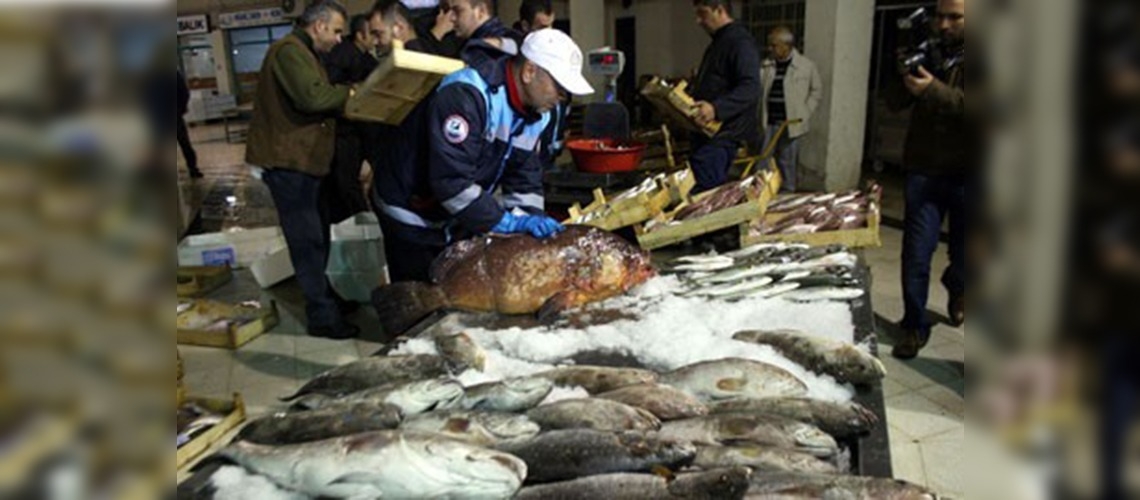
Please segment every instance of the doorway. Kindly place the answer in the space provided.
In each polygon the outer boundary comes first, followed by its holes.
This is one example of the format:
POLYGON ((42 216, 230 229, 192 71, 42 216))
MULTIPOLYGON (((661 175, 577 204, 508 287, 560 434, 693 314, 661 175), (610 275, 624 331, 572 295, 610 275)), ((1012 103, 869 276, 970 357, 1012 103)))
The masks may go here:
POLYGON ((637 98, 636 77, 637 73, 636 34, 636 17, 629 16, 615 19, 615 49, 623 52, 625 57, 625 66, 617 82, 617 100, 625 105, 631 117, 639 116, 635 109, 637 98))

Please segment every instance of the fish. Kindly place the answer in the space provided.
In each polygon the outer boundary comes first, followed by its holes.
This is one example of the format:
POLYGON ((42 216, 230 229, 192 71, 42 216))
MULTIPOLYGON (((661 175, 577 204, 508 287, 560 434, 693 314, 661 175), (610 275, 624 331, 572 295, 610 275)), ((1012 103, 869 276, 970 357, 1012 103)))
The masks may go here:
POLYGON ((522 412, 534 407, 544 400, 553 389, 555 383, 545 378, 536 376, 511 378, 496 382, 490 382, 476 385, 466 388, 462 397, 456 406, 461 409, 507 412, 522 412))
POLYGON ((326 439, 371 431, 394 429, 400 424, 402 416, 400 408, 392 404, 380 402, 373 404, 335 404, 323 408, 298 412, 279 412, 253 420, 242 428, 236 439, 258 444, 271 445, 289 444, 326 439))
POLYGON ((772 284, 761 288, 745 290, 720 296, 719 298, 725 300, 737 300, 747 298, 767 298, 779 295, 799 288, 801 285, 797 282, 784 282, 772 284))
POLYGON ((786 212, 808 203, 814 195, 798 195, 796 196, 792 196, 778 200, 770 204, 767 210, 768 212, 773 213, 786 212))
POLYGON ((544 432, 529 440, 507 441, 494 445, 494 449, 508 453, 526 462, 528 474, 526 480, 528 484, 565 480, 592 475, 621 472, 647 472, 662 468, 673 469, 689 462, 696 454, 696 448, 688 442, 662 438, 655 435, 632 431, 610 432, 587 429, 568 429, 544 432))
POLYGON ((639 384, 657 382, 658 374, 650 370, 631 368, 620 368, 584 365, 560 367, 536 374, 536 376, 546 378, 553 381, 556 385, 569 387, 578 386, 582 387, 591 395, 607 392, 627 386, 639 384))
POLYGON ((704 284, 711 284, 735 282, 751 278, 768 275, 776 268, 776 264, 763 264, 754 266, 734 268, 728 270, 694 279, 693 282, 704 284))
POLYGON ((735 260, 727 257, 722 260, 712 260, 703 262, 689 263, 684 263, 671 267, 669 271, 676 272, 706 272, 717 271, 729 268, 735 264, 735 260))
POLYGON ((713 403, 709 405, 709 412, 715 414, 737 412, 744 412, 782 416, 814 425, 837 438, 846 438, 866 434, 879 423, 879 418, 871 411, 858 403, 850 402, 839 403, 807 398, 767 398, 763 399, 740 399, 713 403))
POLYGON ((752 471, 745 467, 733 467, 678 474, 673 479, 653 474, 621 473, 595 475, 566 481, 525 487, 520 491, 514 500, 585 500, 608 499, 729 499, 742 499, 749 488, 752 471))
POLYGON ((727 261, 731 264, 734 260, 734 257, 726 255, 717 255, 691 255, 679 257, 670 262, 671 265, 708 263, 723 263, 727 261))
POLYGON ((701 445, 697 447, 697 453, 692 465, 704 469, 710 469, 720 467, 746 466, 757 472, 799 472, 825 474, 839 474, 839 470, 835 465, 808 453, 787 449, 743 443, 730 446, 710 445, 701 445))
POLYGON ((838 445, 834 438, 815 426, 783 417, 736 412, 737 413, 724 413, 667 422, 663 424, 658 434, 662 437, 704 445, 723 445, 743 442, 799 451, 819 457, 832 457, 838 452, 838 445))
POLYGON ((527 474, 526 462, 506 453, 480 447, 434 434, 391 430, 364 433, 330 439, 278 446, 264 445, 238 441, 223 449, 220 455, 284 487, 312 496, 355 499, 376 498, 509 498, 518 491, 527 474))
POLYGON ((797 273, 809 272, 809 275, 788 279, 788 281, 794 281, 801 284, 800 289, 804 289, 826 287, 854 287, 858 286, 858 282, 848 274, 837 274, 826 272, 797 271, 797 273))
POLYGON ((796 473, 776 473, 768 474, 754 473, 750 480, 750 486, 746 498, 757 500, 815 500, 819 499, 856 500, 937 500, 941 497, 932 491, 918 485, 897 479, 842 475, 831 475, 796 473))
POLYGON ((661 375, 660 382, 689 393, 704 403, 721 400, 739 398, 792 397, 805 395, 808 389, 804 383, 786 370, 770 364, 742 358, 725 358, 716 360, 694 363, 661 375))
POLYGON ((364 358, 323 372, 311 379, 293 394, 280 399, 284 401, 292 401, 304 395, 315 394, 336 397, 378 386, 401 382, 408 382, 447 375, 447 367, 442 357, 431 355, 405 355, 403 356, 377 356, 364 358))
POLYGON ((573 398, 539 406, 528 411, 526 415, 529 419, 538 424, 545 430, 584 428, 605 431, 654 431, 660 428, 662 422, 656 416, 646 410, 610 400, 597 398, 573 398))
POLYGON ((542 430, 540 426, 525 416, 509 413, 462 410, 437 410, 412 417, 402 423, 399 429, 407 431, 438 433, 456 439, 482 445, 487 445, 509 439, 532 438, 542 430))
POLYGON ((709 297, 721 297, 753 291, 761 289, 772 283, 773 279, 767 276, 763 276, 758 278, 735 283, 730 283, 722 285, 709 287, 700 288, 690 292, 689 295, 709 297))
POLYGON ((853 300, 862 297, 865 293, 862 288, 854 287, 814 287, 812 288, 802 288, 781 295, 782 299, 798 302, 810 302, 834 300, 843 301, 853 300))
POLYGON ((597 398, 612 400, 643 409, 650 412, 663 421, 706 415, 710 412, 707 407, 693 396, 683 391, 664 384, 648 383, 623 387, 615 390, 598 394, 597 398))
POLYGON ((334 398, 318 394, 310 394, 302 397, 294 402, 294 407, 304 409, 316 409, 338 404, 377 404, 382 402, 392 404, 400 408, 402 415, 406 417, 435 409, 449 408, 456 404, 464 394, 463 386, 458 382, 450 379, 431 379, 420 381, 376 387, 334 398))
POLYGON ((372 302, 378 313, 385 332, 391 335, 400 334, 433 312, 443 309, 454 309, 477 312, 495 312, 508 315, 535 314, 545 322, 566 310, 619 295, 657 274, 647 253, 614 234, 589 226, 570 225, 556 236, 541 240, 524 234, 482 236, 461 241, 450 246, 433 262, 430 272, 431 282, 400 282, 382 286, 373 291, 372 302))
POLYGON ((886 368, 878 358, 850 343, 828 339, 793 330, 784 330, 764 331, 755 330, 737 332, 732 336, 735 340, 771 346, 783 356, 813 372, 830 375, 841 383, 850 383, 858 385, 867 385, 881 380, 886 374, 886 368))
POLYGON ((445 360, 453 373, 459 373, 469 368, 482 372, 486 362, 486 352, 465 332, 452 335, 437 335, 433 339, 437 349, 445 360))

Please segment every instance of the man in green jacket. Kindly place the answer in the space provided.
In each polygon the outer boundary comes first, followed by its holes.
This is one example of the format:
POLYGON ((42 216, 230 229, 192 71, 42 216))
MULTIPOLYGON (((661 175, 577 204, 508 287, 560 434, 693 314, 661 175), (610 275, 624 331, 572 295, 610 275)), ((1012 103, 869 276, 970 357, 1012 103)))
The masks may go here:
POLYGON ((325 275, 329 250, 329 220, 319 201, 321 183, 329 172, 334 149, 336 119, 352 91, 349 86, 331 85, 317 53, 327 53, 339 42, 346 26, 346 12, 342 6, 331 0, 317 0, 307 7, 298 20, 298 28, 269 47, 262 65, 247 142, 246 162, 265 168, 262 177, 273 197, 298 281, 305 297, 308 334, 316 336, 341 339, 356 337, 360 329, 345 320, 339 306, 340 300, 331 289, 325 275))

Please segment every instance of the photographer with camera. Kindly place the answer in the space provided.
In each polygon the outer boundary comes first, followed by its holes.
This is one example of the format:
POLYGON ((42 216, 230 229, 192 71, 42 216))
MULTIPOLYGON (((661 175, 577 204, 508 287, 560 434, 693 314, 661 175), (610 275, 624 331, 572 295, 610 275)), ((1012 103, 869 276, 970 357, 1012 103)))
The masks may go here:
POLYGON ((906 172, 904 236, 902 262, 902 278, 905 312, 901 322, 902 338, 898 339, 891 355, 901 359, 913 359, 929 340, 932 325, 926 313, 932 257, 938 246, 943 217, 948 217, 950 237, 948 251, 950 264, 940 279, 949 292, 947 314, 953 327, 961 325, 965 317, 965 228, 967 213, 966 188, 976 168, 976 160, 971 155, 975 148, 968 129, 965 94, 965 0, 939 0, 932 24, 939 37, 929 40, 915 40, 928 37, 925 28, 931 25, 922 8, 899 23, 905 35, 912 35, 909 46, 900 50, 900 71, 905 92, 900 89, 888 104, 895 110, 913 106, 904 152, 904 165, 906 172))

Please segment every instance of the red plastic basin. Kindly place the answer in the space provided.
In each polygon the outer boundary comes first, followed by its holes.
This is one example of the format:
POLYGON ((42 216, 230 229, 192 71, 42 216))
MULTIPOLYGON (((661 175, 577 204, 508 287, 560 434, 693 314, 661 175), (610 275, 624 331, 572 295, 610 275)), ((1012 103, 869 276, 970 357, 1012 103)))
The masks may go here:
POLYGON ((639 164, 646 147, 644 143, 632 141, 622 141, 615 139, 575 139, 567 142, 567 147, 570 151, 574 161, 580 171, 594 173, 625 172, 635 170, 639 164))

